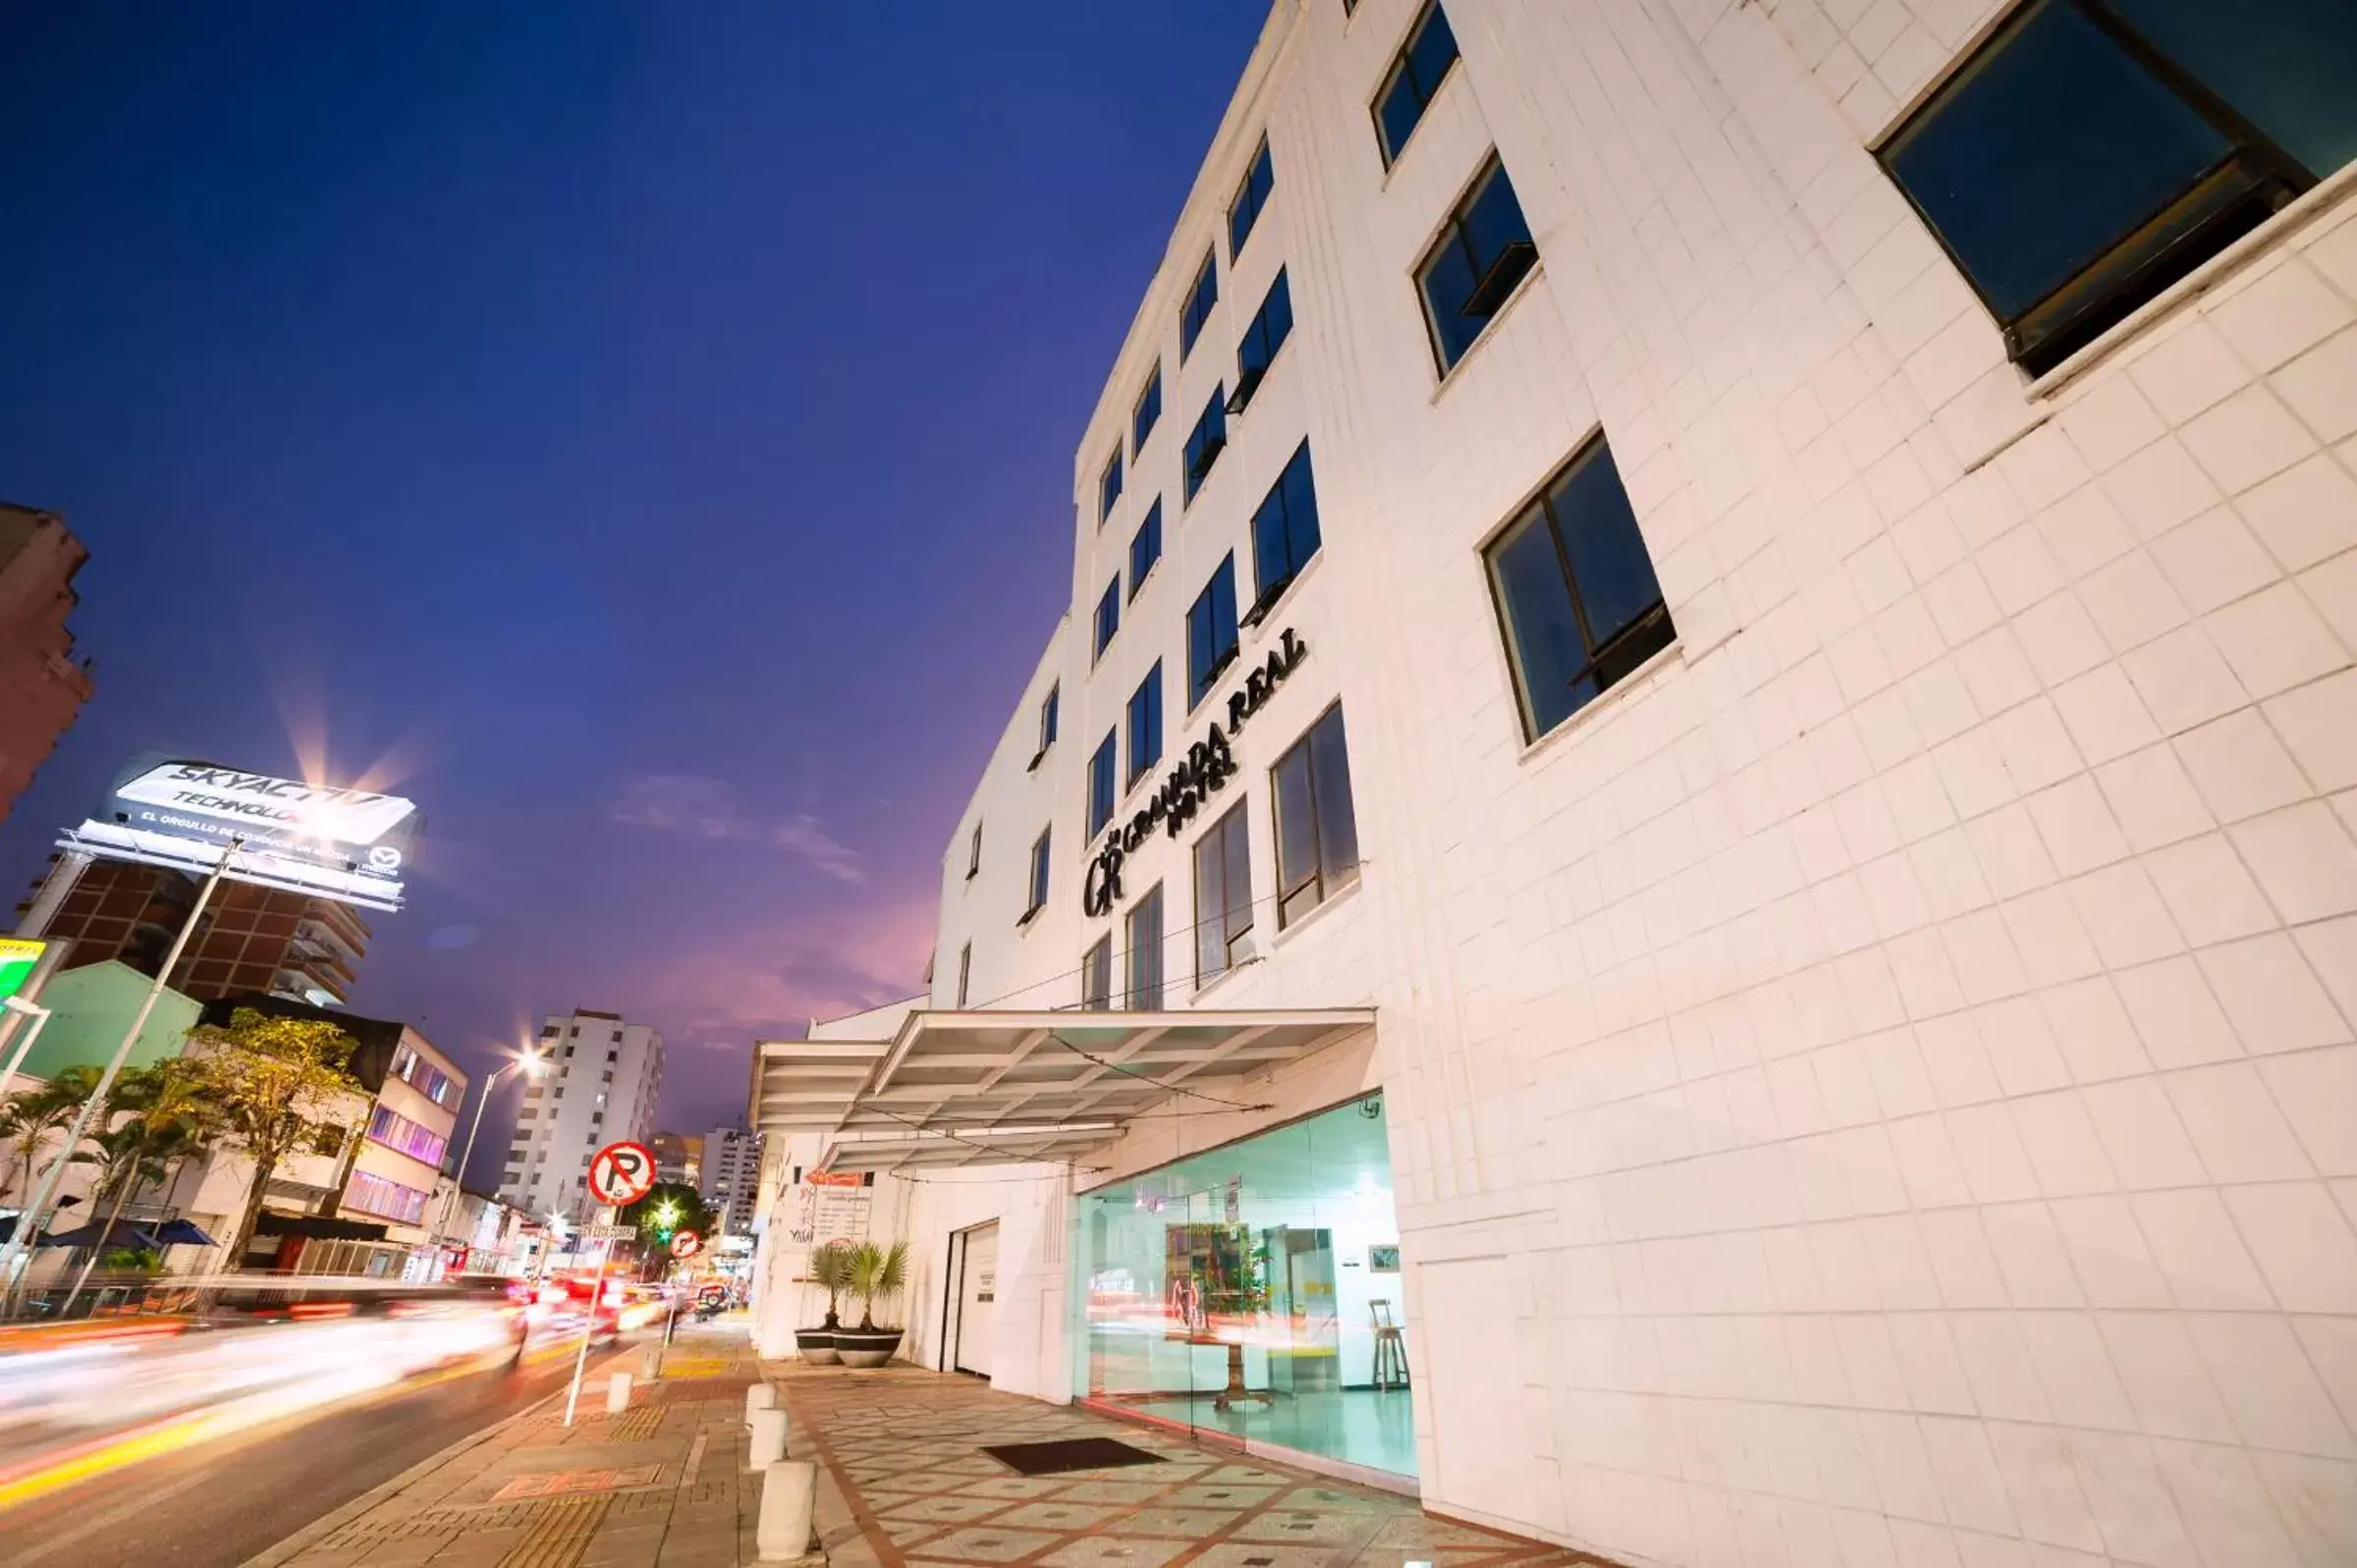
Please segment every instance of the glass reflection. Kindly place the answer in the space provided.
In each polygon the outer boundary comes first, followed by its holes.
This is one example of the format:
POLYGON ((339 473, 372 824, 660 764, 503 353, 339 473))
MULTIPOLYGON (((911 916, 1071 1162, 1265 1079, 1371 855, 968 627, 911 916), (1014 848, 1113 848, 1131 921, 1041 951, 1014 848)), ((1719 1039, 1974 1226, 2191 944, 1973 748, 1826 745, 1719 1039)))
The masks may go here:
POLYGON ((1084 1332, 1076 1336, 1084 1362, 1077 1379, 1088 1397, 1155 1420, 1406 1476, 1416 1472, 1411 1398, 1403 1373, 1407 1324, 1383 1102, 1377 1093, 1288 1126, 1115 1184, 1081 1198, 1084 1332))

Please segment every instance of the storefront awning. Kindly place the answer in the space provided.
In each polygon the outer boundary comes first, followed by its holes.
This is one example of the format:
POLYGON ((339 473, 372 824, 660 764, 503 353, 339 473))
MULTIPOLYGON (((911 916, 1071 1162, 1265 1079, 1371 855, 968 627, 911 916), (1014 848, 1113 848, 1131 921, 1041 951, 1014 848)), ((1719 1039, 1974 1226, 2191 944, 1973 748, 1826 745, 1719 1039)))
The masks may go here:
POLYGON ((1374 1024, 1371 1007, 1310 1010, 1047 1011, 911 1011, 892 1040, 765 1042, 757 1049, 751 1111, 761 1132, 824 1131, 833 1134, 821 1166, 849 1170, 1003 1163, 1065 1159, 1116 1136, 1129 1118, 1159 1105, 1192 1101, 1207 1109, 1257 1105, 1247 1081, 1374 1024))

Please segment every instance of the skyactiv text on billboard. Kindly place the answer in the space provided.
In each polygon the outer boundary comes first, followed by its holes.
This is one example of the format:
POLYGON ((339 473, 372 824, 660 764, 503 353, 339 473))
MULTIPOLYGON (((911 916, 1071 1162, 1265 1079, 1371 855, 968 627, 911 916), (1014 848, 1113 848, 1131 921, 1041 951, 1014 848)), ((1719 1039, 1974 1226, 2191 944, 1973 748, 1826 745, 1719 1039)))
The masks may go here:
POLYGON ((420 814, 410 799, 364 790, 315 784, 195 761, 172 760, 134 769, 116 785, 106 813, 114 823, 136 830, 223 845, 239 840, 249 850, 380 880, 399 886, 414 842, 420 814))

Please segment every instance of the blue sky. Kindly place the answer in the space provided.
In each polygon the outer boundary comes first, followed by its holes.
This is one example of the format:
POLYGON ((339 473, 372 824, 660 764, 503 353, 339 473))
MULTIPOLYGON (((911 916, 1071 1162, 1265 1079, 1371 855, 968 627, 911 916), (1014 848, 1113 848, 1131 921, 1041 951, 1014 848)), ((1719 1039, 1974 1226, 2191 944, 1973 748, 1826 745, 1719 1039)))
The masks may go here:
POLYGON ((272 771, 323 753, 339 779, 369 770, 421 801, 429 827, 410 910, 380 920, 355 1007, 413 1021, 474 1066, 543 1013, 589 1005, 656 1023, 671 1041, 665 1122, 697 1129, 740 1112, 749 1041, 915 989, 930 946, 939 853, 1068 588, 1071 450, 1267 10, 1265 0, 1021 0, 1010 5, 548 4, 121 5, 17 7, 0 27, 0 189, 10 220, 0 255, 0 498, 62 512, 92 551, 73 626, 97 665, 98 695, 0 833, 0 878, 28 884, 58 824, 81 818, 131 755, 154 747, 272 771))

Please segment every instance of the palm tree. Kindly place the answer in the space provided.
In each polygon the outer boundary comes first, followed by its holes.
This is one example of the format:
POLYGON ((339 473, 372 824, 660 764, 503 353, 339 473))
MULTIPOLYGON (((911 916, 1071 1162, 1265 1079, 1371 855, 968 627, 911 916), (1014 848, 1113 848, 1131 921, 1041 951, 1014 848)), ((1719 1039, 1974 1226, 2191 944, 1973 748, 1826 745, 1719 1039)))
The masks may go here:
POLYGON ((123 1071, 110 1091, 100 1132, 91 1136, 100 1171, 92 1193, 93 1210, 110 1192, 114 1199, 95 1246, 60 1312, 70 1309, 98 1260, 112 1242, 112 1229, 133 1195, 206 1144, 221 1122, 220 1108, 210 1097, 204 1080, 192 1062, 174 1058, 123 1071))
POLYGON ((873 1331, 876 1327, 872 1321, 873 1308, 879 1298, 890 1299, 904 1287, 908 1247, 906 1241, 897 1241, 888 1251, 871 1242, 864 1242, 851 1251, 850 1263, 850 1287, 862 1300, 861 1331, 873 1331))
POLYGON ((841 1296, 852 1288, 851 1267, 854 1250, 841 1242, 831 1242, 814 1252, 809 1268, 809 1274, 812 1280, 828 1291, 829 1305, 823 1325, 826 1330, 839 1327, 838 1303, 841 1296))
POLYGON ((20 1179, 28 1190, 37 1175, 36 1162, 43 1140, 70 1125, 95 1087, 101 1074, 96 1067, 80 1065, 64 1068, 45 1083, 15 1092, 0 1109, 0 1135, 15 1140, 9 1185, 12 1189, 20 1179))

